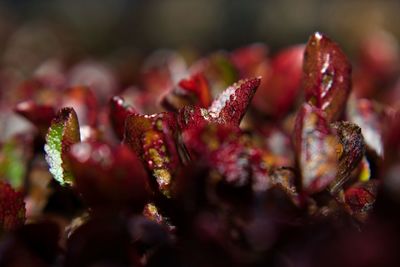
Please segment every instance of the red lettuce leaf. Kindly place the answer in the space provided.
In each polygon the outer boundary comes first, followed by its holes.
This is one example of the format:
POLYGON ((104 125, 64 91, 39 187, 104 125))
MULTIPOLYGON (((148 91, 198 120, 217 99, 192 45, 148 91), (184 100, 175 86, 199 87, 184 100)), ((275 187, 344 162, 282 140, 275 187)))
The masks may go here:
POLYGON ((131 106, 125 103, 123 98, 118 96, 115 96, 110 99, 109 106, 109 117, 114 131, 119 139, 122 140, 124 135, 125 129, 125 123, 126 119, 129 115, 136 114, 137 114, 137 111, 131 106))
POLYGON ((306 101, 326 112, 327 120, 330 122, 337 120, 341 116, 351 89, 351 65, 344 53, 337 44, 332 41, 326 36, 318 32, 311 36, 307 44, 304 56, 303 75, 303 85, 305 92, 306 101))
POLYGON ((68 155, 71 171, 75 178, 74 186, 89 206, 94 208, 115 207, 121 207, 141 211, 151 196, 151 192, 147 173, 139 158, 125 146, 112 147, 105 143, 92 143, 85 142, 73 145, 68 155))
POLYGON ((257 109, 266 114, 275 117, 281 117, 287 114, 288 111, 293 107, 294 103, 300 92, 301 86, 302 68, 304 49, 304 45, 300 45, 291 47, 280 52, 273 58, 269 64, 269 69, 263 78, 260 87, 255 96, 254 101, 254 105, 257 109))
POLYGON ((176 111, 185 106, 186 105, 197 105, 203 108, 207 108, 211 103, 212 99, 211 94, 211 90, 209 86, 208 81, 202 73, 197 73, 190 76, 189 78, 181 80, 177 85, 173 86, 169 93, 164 96, 161 103, 165 109, 172 111, 176 111))
POLYGON ((249 106, 253 97, 253 96, 259 85, 261 80, 260 78, 249 79, 241 80, 229 87, 216 98, 208 109, 187 106, 180 110, 178 119, 181 128, 185 129, 189 128, 193 125, 198 125, 204 122, 209 122, 239 126, 239 125, 249 106))
POLYGON ((129 116, 126 120, 125 134, 123 142, 129 147, 138 155, 140 156, 145 166, 151 173, 155 180, 157 190, 169 197, 173 174, 181 163, 177 146, 178 142, 178 129, 175 115, 172 113, 165 112, 152 115, 142 115, 134 114, 129 116))

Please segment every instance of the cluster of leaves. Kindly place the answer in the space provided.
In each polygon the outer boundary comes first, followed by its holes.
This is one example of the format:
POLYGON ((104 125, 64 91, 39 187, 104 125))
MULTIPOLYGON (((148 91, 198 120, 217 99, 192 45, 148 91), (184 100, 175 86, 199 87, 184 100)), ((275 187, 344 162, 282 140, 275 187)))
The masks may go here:
MULTIPOLYGON (((400 260, 396 250, 400 235, 396 226, 400 221, 400 189, 398 185, 400 114, 394 100, 377 102, 372 99, 374 92, 356 77, 353 82, 350 62, 339 46, 322 33, 314 33, 306 44, 287 48, 270 58, 264 45, 253 45, 230 52, 218 52, 197 61, 188 69, 177 54, 158 54, 145 64, 138 83, 141 89, 131 87, 121 91, 108 87, 109 95, 95 86, 71 85, 72 78, 66 73, 43 73, 17 87, 12 97, 21 96, 13 111, 31 122, 34 127, 15 136, 2 146, 4 159, 0 157, 0 176, 5 179, 0 185, 1 266, 311 266, 399 266, 400 260), (15 170, 15 164, 21 164, 26 177, 24 182, 16 182, 15 177, 24 176, 15 170), (30 153, 17 153, 20 146, 31 147, 30 153), (49 171, 54 179, 48 179, 49 171)), ((390 86, 398 61, 379 61, 380 50, 375 56, 364 53, 360 68, 372 83, 390 86), (375 60, 381 63, 378 70, 370 63, 375 60)), ((391 96, 399 90, 395 87, 385 92, 391 96)))

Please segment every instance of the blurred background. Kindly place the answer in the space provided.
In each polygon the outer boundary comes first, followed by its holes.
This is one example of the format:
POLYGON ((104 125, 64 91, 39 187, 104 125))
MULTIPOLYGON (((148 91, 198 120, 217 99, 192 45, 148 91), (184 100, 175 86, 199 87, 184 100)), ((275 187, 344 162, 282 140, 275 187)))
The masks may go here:
MULTIPOLYGON (((340 45, 353 62, 359 62, 361 47, 365 39, 371 37, 371 42, 367 42, 367 51, 374 61, 393 61, 393 55, 399 54, 397 41, 400 40, 400 1, 390 0, 305 0, 299 1, 245 0, 98 0, 0 0, 0 64, 3 83, 0 87, 0 93, 4 92, 23 81, 32 77, 33 73, 61 72, 80 62, 92 60, 113 71, 122 87, 137 83, 139 71, 150 54, 159 49, 176 50, 183 56, 187 64, 191 65, 196 59, 213 51, 222 50, 231 50, 257 41, 267 45, 269 55, 273 55, 278 50, 293 44, 305 43, 310 35, 316 31, 324 32, 340 45), (4 86, 4 79, 9 83, 4 86)), ((162 58, 159 53, 155 58, 162 58)))
POLYGON ((2 52, 11 44, 36 49, 44 49, 47 54, 72 52, 93 55, 105 55, 124 49, 132 51, 147 52, 161 47, 172 48, 190 47, 202 51, 206 51, 222 48, 228 49, 258 41, 267 43, 272 50, 293 43, 305 42, 313 31, 319 30, 338 40, 350 53, 361 37, 375 28, 383 28, 400 38, 400 15, 400 1, 370 0, 334 0, 330 1, 314 0, 291 1, 287 0, 242 1, 220 0, 141 0, 55 0, 51 1, 41 0, 2 0, 0 6, 0 36, 2 52), (63 47, 67 47, 72 51, 65 51, 63 47))

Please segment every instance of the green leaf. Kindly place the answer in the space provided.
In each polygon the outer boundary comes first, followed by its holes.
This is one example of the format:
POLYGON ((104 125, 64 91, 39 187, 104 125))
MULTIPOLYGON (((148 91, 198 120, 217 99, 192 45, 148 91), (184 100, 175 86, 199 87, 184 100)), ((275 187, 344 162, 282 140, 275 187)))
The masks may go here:
POLYGON ((0 177, 7 181, 11 184, 13 188, 21 188, 23 184, 26 171, 26 166, 27 162, 26 155, 26 148, 24 143, 20 142, 16 139, 12 138, 12 139, 6 141, 2 146, 0 150, 0 177))
POLYGON ((211 56, 211 60, 214 65, 215 63, 215 66, 221 78, 224 83, 224 87, 227 87, 235 82, 239 79, 237 71, 235 67, 231 61, 225 53, 221 52, 218 52, 212 55, 211 56))
POLYGON ((52 122, 46 136, 46 143, 44 147, 46 155, 46 160, 49 165, 49 171, 53 176, 61 185, 72 184, 74 179, 70 170, 66 155, 72 145, 80 141, 79 124, 76 113, 73 108, 66 107, 60 110, 52 122))

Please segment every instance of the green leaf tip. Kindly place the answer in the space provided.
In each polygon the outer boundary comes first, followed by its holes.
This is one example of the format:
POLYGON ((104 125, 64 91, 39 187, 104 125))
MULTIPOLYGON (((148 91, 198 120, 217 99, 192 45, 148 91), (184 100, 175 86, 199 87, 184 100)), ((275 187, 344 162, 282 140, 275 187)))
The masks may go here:
POLYGON ((46 155, 46 160, 49 165, 49 171, 53 176, 61 185, 72 184, 74 179, 70 170, 66 155, 72 145, 80 141, 79 122, 76 113, 73 108, 67 107, 61 109, 53 120, 46 136, 46 143, 44 147, 46 155))

